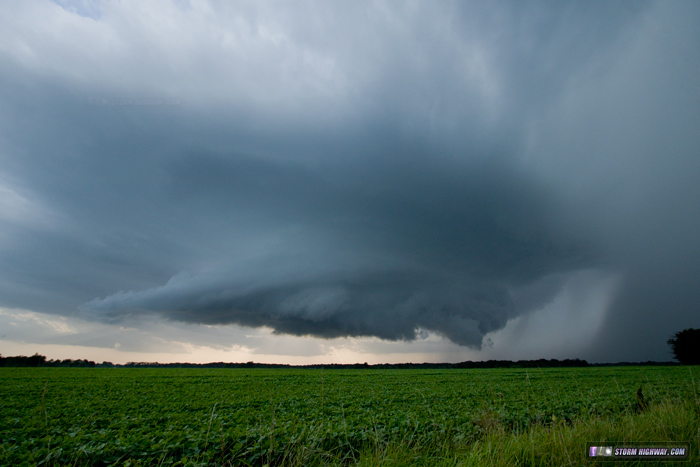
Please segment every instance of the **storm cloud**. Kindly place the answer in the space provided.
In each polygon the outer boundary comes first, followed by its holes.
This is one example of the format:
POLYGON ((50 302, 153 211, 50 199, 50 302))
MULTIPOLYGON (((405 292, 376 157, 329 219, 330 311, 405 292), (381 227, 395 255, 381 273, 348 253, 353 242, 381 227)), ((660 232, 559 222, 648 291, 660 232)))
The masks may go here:
POLYGON ((602 325, 581 356, 601 360, 667 359, 664 341, 677 330, 698 325, 700 242, 700 166, 699 9, 694 3, 622 2, 613 5, 428 2, 285 3, 164 2, 160 4, 36 2, 4 7, 0 55, 0 306, 121 325, 155 316, 183 323, 270 328, 277 334, 331 338, 372 336, 394 341, 412 341, 432 332, 461 346, 480 349, 486 337, 561 301, 562 293, 593 297, 568 303, 603 303, 602 325))

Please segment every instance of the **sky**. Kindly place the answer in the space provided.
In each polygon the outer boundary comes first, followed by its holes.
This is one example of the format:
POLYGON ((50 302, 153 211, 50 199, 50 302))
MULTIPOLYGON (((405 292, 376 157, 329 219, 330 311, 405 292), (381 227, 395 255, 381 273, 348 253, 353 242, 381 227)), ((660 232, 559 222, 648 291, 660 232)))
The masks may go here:
POLYGON ((0 3, 0 353, 107 361, 320 363, 447 362, 496 359, 582 358, 592 362, 672 360, 666 340, 679 330, 700 326, 700 4, 693 1, 543 2, 379 1, 111 1, 29 0, 0 3))

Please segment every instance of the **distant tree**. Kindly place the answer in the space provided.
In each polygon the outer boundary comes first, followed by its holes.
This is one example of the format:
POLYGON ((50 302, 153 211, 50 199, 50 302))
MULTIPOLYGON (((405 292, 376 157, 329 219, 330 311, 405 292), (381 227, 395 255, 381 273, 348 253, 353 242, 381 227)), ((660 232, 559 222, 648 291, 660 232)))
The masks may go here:
POLYGON ((667 342, 671 347, 676 360, 685 365, 700 365, 700 329, 694 329, 690 328, 676 333, 674 337, 668 340, 667 342))
POLYGON ((28 362, 28 366, 36 367, 41 366, 46 362, 46 357, 37 353, 36 353, 30 357, 28 357, 27 362, 28 362))

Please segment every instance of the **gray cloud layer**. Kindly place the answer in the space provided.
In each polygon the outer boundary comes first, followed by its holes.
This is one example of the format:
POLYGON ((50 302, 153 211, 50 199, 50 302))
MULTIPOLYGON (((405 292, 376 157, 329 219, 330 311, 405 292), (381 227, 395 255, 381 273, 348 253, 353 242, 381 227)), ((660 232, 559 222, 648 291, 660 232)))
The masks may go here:
POLYGON ((139 293, 120 294, 93 302, 89 307, 112 316, 125 310, 157 310, 176 319, 213 324, 235 323, 253 326, 267 325, 281 332, 329 337, 372 335, 390 339, 413 339, 419 327, 436 331, 463 345, 479 345, 483 334, 504 326, 508 318, 529 310, 515 305, 507 287, 533 283, 544 276, 592 264, 591 248, 555 232, 551 217, 560 208, 542 188, 505 164, 482 163, 440 170, 405 153, 392 156, 390 161, 374 158, 371 173, 364 168, 354 178, 347 169, 342 180, 318 182, 324 174, 314 176, 302 170, 236 159, 232 162, 201 156, 178 165, 171 182, 181 191, 177 196, 200 207, 195 210, 208 219, 216 213, 207 211, 206 205, 227 206, 238 221, 261 224, 288 230, 276 252, 223 271, 175 279, 162 287, 139 293))
POLYGON ((697 7, 692 3, 543 4, 498 4, 354 2, 351 7, 310 2, 290 7, 276 3, 211 4, 211 10, 176 3, 153 11, 129 11, 126 6, 107 4, 91 10, 29 1, 1 34, 0 85, 0 180, 4 201, 0 208, 0 305, 116 322, 154 313, 183 322, 270 327, 280 333, 326 337, 373 336, 394 340, 414 340, 421 330, 434 331, 461 345, 479 348, 484 335, 551 302, 576 272, 597 269, 620 275, 621 285, 608 310, 605 327, 587 355, 597 359, 665 358, 664 339, 678 328, 697 325, 699 237, 699 116, 697 7), (138 97, 165 99, 146 106, 138 97), (148 15, 170 20, 150 23, 148 15))

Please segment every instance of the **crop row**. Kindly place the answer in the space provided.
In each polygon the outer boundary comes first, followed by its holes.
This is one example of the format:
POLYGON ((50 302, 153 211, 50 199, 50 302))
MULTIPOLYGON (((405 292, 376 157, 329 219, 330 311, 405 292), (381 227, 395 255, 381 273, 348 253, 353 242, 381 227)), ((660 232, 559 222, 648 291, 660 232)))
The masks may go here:
POLYGON ((64 368, 0 369, 3 384, 0 390, 0 465, 120 464, 129 461, 167 465, 185 464, 194 459, 203 464, 249 464, 282 463, 290 452, 304 449, 350 459, 366 447, 396 441, 408 443, 468 443, 497 428, 521 432, 531 426, 570 423, 585 417, 613 418, 637 410, 637 390, 641 387, 648 404, 658 400, 692 400, 698 398, 692 373, 687 367, 627 367, 619 368, 587 368, 435 370, 173 369, 74 369, 64 368))

